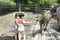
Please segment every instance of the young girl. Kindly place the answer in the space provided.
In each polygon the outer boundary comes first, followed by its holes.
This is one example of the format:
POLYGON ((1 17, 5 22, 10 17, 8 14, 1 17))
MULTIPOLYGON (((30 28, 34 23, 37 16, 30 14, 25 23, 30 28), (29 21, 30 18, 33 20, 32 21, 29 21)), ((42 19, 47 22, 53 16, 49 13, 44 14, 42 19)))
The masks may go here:
POLYGON ((17 26, 18 24, 18 30, 19 34, 18 38, 19 36, 19 40, 22 40, 22 38, 25 40, 25 29, 23 24, 26 22, 23 20, 24 14, 23 13, 19 13, 18 20, 16 20, 17 26))
POLYGON ((15 16, 15 24, 14 28, 15 36, 15 40, 18 40, 18 26, 16 22, 18 19, 19 13, 16 13, 15 16))

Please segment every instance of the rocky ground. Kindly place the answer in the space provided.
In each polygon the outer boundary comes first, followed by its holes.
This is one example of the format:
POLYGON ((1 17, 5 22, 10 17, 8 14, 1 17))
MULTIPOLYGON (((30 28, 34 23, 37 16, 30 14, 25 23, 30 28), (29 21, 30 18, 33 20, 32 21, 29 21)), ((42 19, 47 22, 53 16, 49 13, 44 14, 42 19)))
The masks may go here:
MULTIPOLYGON (((27 36, 26 37, 27 40, 43 40, 47 39, 45 40, 50 40, 50 38, 47 31, 44 32, 42 36, 41 35, 39 32, 39 27, 40 29, 38 21, 35 20, 40 19, 36 16, 38 15, 40 17, 42 15, 38 14, 34 14, 31 12, 24 12, 25 15, 24 18, 27 23, 29 23, 31 24, 27 24, 25 25, 26 31, 27 36), (34 32, 34 37, 33 35, 34 32), (37 26, 38 26, 38 27, 37 28, 37 26)), ((0 16, 0 40, 14 40, 14 19, 15 21, 14 17, 17 12, 12 12, 14 13, 10 13, 5 15, 0 16)), ((54 22, 53 18, 51 22, 53 23, 57 23, 55 22, 54 22)))
MULTIPOLYGON (((14 19, 15 21, 14 17, 16 13, 15 11, 14 13, 10 13, 5 15, 0 16, 0 40, 14 40, 14 19)), ((33 24, 36 24, 37 16, 37 14, 33 14, 32 12, 24 12, 25 16, 24 18, 27 23, 31 23, 32 24, 27 24, 27 27, 25 24, 27 34, 29 35, 31 31, 31 28, 33 24)), ((27 37, 27 39, 28 39, 28 38, 27 37)))

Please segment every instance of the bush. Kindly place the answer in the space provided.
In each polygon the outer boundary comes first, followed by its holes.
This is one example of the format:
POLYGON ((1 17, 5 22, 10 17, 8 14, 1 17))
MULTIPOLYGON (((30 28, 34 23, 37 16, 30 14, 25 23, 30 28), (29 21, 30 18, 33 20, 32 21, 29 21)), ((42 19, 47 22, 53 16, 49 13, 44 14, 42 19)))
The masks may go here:
POLYGON ((0 11, 10 11, 12 9, 10 8, 15 8, 16 7, 16 3, 13 2, 13 0, 0 0, 0 11))

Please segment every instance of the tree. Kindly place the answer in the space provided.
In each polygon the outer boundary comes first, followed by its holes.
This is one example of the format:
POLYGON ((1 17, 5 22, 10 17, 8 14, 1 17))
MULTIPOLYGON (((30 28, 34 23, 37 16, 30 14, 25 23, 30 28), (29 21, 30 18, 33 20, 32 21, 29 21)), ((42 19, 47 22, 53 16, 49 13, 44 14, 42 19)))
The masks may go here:
MULTIPOLYGON (((23 8, 29 10, 27 9, 31 10, 29 9, 34 9, 34 5, 35 6, 39 4, 39 7, 43 8, 48 7, 52 7, 50 6, 54 5, 58 3, 56 2, 60 0, 13 0, 15 3, 20 3, 21 6, 22 4, 27 5, 27 6, 23 8), (29 5, 30 5, 30 6, 29 7, 29 5)), ((17 4, 17 5, 18 5, 19 4, 17 4)))
POLYGON ((60 0, 57 0, 58 4, 60 4, 60 0))
POLYGON ((57 0, 40 0, 40 4, 45 5, 50 5, 51 6, 57 4, 57 0))
POLYGON ((15 4, 13 0, 0 0, 0 10, 7 12, 7 11, 11 11, 11 9, 16 7, 16 2, 15 4))
POLYGON ((14 4, 13 0, 0 0, 0 7, 11 7, 15 6, 15 2, 14 4))

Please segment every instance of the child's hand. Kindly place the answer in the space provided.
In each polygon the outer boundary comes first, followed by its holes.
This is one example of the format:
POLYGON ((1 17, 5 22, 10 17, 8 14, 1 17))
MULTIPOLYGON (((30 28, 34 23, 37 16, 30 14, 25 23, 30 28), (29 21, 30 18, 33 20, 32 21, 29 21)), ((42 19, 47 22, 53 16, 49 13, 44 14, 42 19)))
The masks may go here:
POLYGON ((32 23, 26 23, 23 25, 32 25, 32 23))

